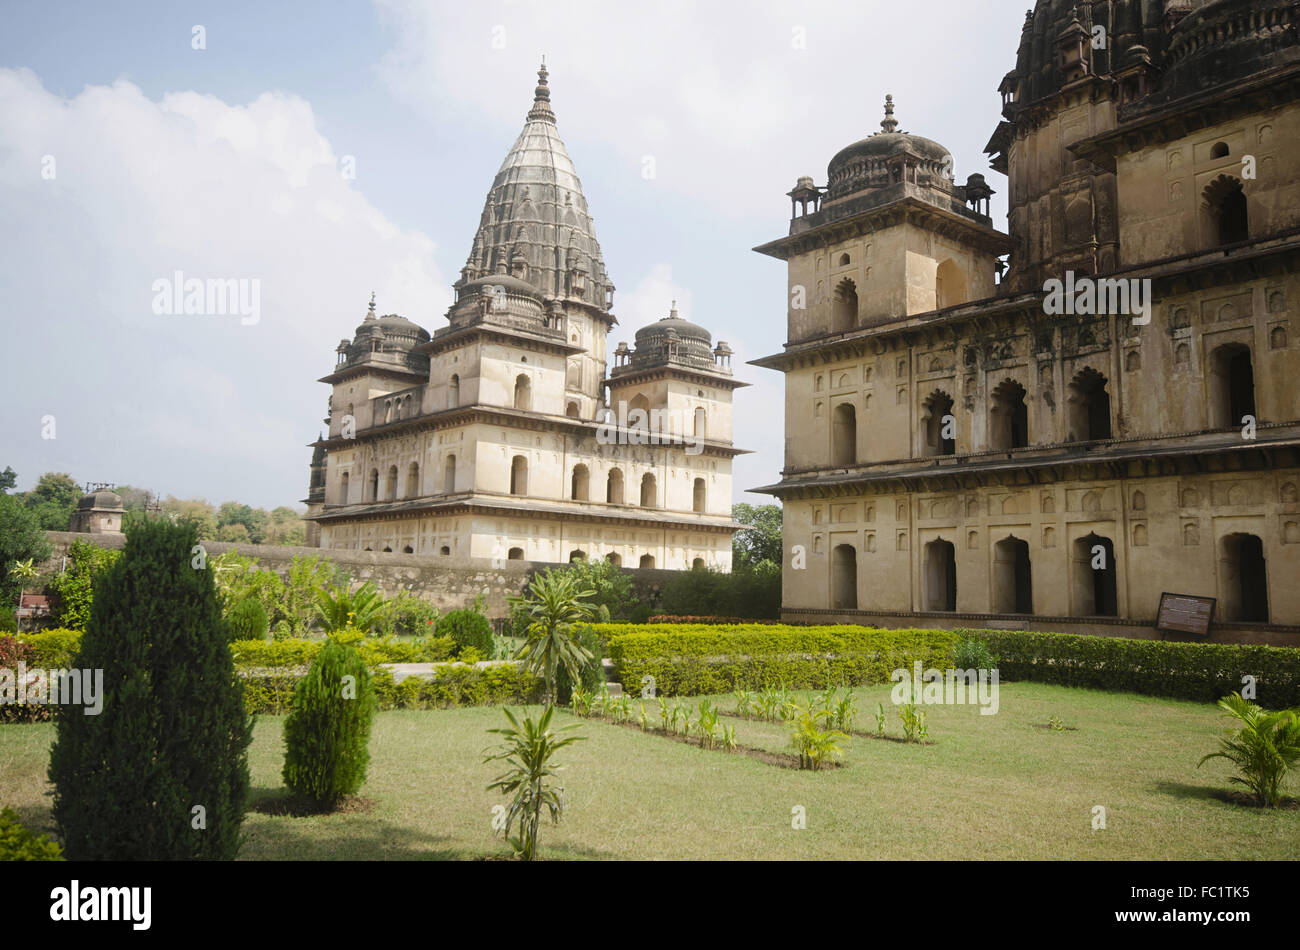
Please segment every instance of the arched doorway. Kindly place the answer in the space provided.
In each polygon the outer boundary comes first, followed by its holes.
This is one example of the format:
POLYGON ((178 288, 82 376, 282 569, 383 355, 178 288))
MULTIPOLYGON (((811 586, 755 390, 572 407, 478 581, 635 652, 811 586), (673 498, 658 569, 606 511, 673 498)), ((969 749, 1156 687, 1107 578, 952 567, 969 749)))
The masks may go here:
POLYGON ((1243 622, 1267 622, 1269 618, 1267 571, 1262 540, 1257 535, 1246 533, 1233 533, 1224 537, 1220 543, 1219 560, 1222 616, 1225 620, 1243 622))
POLYGON ((1110 396, 1106 389, 1107 381, 1103 375, 1090 367, 1085 367, 1075 375, 1069 386, 1068 402, 1069 406, 1069 426, 1068 441, 1088 441, 1111 438, 1110 396))
POLYGON ((831 562, 832 572, 832 606, 837 609, 858 609, 856 550, 852 544, 837 544, 833 550, 831 562))
POLYGON ((1031 561, 1027 542, 1012 535, 996 543, 994 549, 992 604, 994 613, 1033 614, 1031 561))
POLYGON ((1073 593, 1074 613, 1078 616, 1118 616, 1117 589, 1117 568, 1113 541, 1109 538, 1090 533, 1074 542, 1072 554, 1073 593))
POLYGON ((943 539, 936 539, 927 543, 924 550, 923 597, 924 609, 928 611, 956 611, 956 580, 955 548, 952 543, 943 539))

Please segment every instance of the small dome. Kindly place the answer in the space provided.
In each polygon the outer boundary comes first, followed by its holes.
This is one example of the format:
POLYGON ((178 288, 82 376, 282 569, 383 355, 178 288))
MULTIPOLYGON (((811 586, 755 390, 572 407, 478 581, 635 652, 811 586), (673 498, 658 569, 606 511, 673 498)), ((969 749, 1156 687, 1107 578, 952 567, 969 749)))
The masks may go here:
POLYGON ((101 489, 83 495, 77 505, 78 510, 103 509, 123 509, 122 497, 112 490, 101 489))
POLYGON ((678 317, 674 300, 669 315, 636 331, 635 338, 637 348, 666 339, 673 333, 681 340, 703 341, 706 346, 711 346, 711 334, 707 329, 678 317))
POLYGON ((536 287, 521 279, 505 274, 498 273, 468 281, 461 286, 459 294, 461 298, 485 292, 490 294, 495 293, 494 287, 502 287, 506 293, 518 294, 540 299, 542 295, 536 287))
POLYGON ((888 160, 899 155, 908 156, 914 163, 926 169, 929 176, 952 168, 951 152, 933 140, 906 132, 896 131, 898 123, 893 117, 893 95, 887 95, 884 108, 885 116, 881 123, 882 131, 843 148, 831 160, 828 166, 828 197, 832 199, 867 188, 884 186, 895 183, 888 160))

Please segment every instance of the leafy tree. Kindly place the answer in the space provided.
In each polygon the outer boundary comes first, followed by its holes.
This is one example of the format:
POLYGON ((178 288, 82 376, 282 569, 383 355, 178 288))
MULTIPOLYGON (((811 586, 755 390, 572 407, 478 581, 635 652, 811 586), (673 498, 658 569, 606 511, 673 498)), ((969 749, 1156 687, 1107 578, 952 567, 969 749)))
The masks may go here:
POLYGON ((193 524, 201 540, 218 540, 218 525, 215 511, 212 506, 202 499, 183 500, 170 496, 161 503, 162 512, 180 523, 193 524))
POLYGON ((750 566, 743 566, 729 574, 715 569, 686 571, 674 575, 664 586, 660 599, 663 612, 667 614, 728 616, 742 618, 773 619, 779 616, 781 601, 781 570, 778 564, 764 560, 750 566))
POLYGON ((43 530, 67 531, 70 526, 71 516, 82 494, 80 487, 67 473, 44 473, 38 480, 37 485, 23 496, 23 504, 35 514, 43 530))
POLYGON ((12 574, 16 562, 30 560, 38 564, 47 559, 52 550, 35 515, 24 506, 16 495, 0 494, 0 601, 7 605, 15 603, 20 588, 19 579, 12 574))
POLYGON ((90 619, 73 667, 103 671, 102 709, 98 715, 84 715, 81 708, 59 707, 48 775, 55 786, 54 813, 69 860, 127 860, 230 859, 235 858, 249 785, 247 750, 253 733, 233 664, 210 567, 194 568, 195 528, 158 519, 129 524, 122 556, 97 580, 90 619))
POLYGON ((304 545, 306 540, 306 523, 302 521, 298 512, 288 506, 280 506, 272 509, 269 513, 262 543, 275 545, 298 546, 304 545))
POLYGON ((262 543, 268 518, 266 512, 241 503, 230 501, 220 505, 216 513, 218 529, 235 525, 242 525, 247 531, 246 539, 255 544, 262 543))
POLYGON ((528 861, 535 859, 542 808, 548 809, 553 824, 558 823, 564 809, 563 790, 548 782, 564 767, 551 764, 551 757, 560 749, 586 737, 577 736, 562 737, 558 734, 577 728, 572 725, 552 731, 550 725, 555 707, 549 704, 536 723, 526 714, 522 725, 508 709, 502 709, 511 726, 487 731, 503 736, 503 747, 494 754, 485 756, 484 762, 505 761, 512 768, 487 787, 489 791, 496 789, 512 796, 502 829, 518 858, 528 861), (513 839, 509 831, 518 822, 519 832, 513 839))
POLYGON ((1260 806, 1274 808, 1279 804, 1281 785, 1286 776, 1300 761, 1300 709, 1270 712, 1234 693, 1222 698, 1217 704, 1222 711, 1243 725, 1238 731, 1227 730, 1221 741, 1221 750, 1204 756, 1198 766, 1213 758, 1225 758, 1236 766, 1240 774, 1229 779, 1231 783, 1245 786, 1260 806))
POLYGON ((118 550, 103 548, 85 541, 77 540, 72 543, 69 549, 66 569, 51 580, 50 586, 56 595, 52 613, 57 626, 71 629, 84 630, 89 622, 93 600, 93 585, 96 578, 116 561, 121 554, 118 550))
POLYGON ((581 587, 581 578, 566 570, 548 569, 534 577, 524 597, 512 597, 510 603, 523 605, 528 623, 524 632, 525 639, 516 656, 525 660, 526 668, 544 678, 548 705, 555 703, 557 692, 557 666, 564 665, 572 681, 580 681, 582 668, 592 660, 590 653, 581 646, 575 634, 575 625, 592 619, 598 612, 589 599, 594 595, 593 589, 581 587))
POLYGON ((318 591, 339 586, 348 587, 349 575, 328 558, 320 555, 304 556, 298 555, 293 557, 274 608, 267 611, 274 621, 284 621, 292 633, 302 633, 309 629, 317 618, 316 601, 318 591))
POLYGON ((492 658, 495 648, 495 641, 490 621, 480 610, 471 608, 451 610, 439 618, 436 625, 436 635, 440 637, 450 636, 456 645, 458 654, 467 649, 472 649, 485 659, 492 658))
POLYGON ((245 525, 238 523, 221 525, 217 530, 216 537, 217 541, 237 543, 250 543, 250 537, 248 529, 245 525))
POLYGON ((600 616, 603 621, 632 619, 635 610, 640 602, 635 593, 631 576, 605 559, 578 559, 563 569, 575 577, 577 585, 582 589, 589 589, 594 592, 590 602, 598 608, 606 608, 600 616))
POLYGON ((782 508, 778 505, 764 505, 756 506, 741 503, 733 505, 733 520, 747 527, 733 535, 733 568, 750 566, 766 560, 780 565, 783 559, 782 546, 782 508))
POLYGON ((8 491, 16 486, 17 476, 12 467, 6 466, 3 472, 0 472, 0 494, 6 494, 8 491))
POLYGON ((286 749, 283 779, 290 790, 320 810, 332 810, 344 797, 355 794, 364 783, 369 763, 368 745, 375 703, 373 677, 356 650, 331 637, 295 689, 292 710, 283 724, 286 749))

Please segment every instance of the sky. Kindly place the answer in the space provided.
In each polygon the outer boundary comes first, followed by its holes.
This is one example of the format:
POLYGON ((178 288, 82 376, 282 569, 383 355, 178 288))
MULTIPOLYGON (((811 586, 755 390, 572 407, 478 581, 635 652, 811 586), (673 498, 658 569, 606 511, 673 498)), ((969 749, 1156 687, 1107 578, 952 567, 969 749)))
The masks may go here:
POLYGON ((750 250, 789 231, 789 191, 801 174, 825 185, 827 162, 839 149, 879 130, 884 95, 893 94, 900 129, 933 138, 952 151, 956 181, 981 171, 995 190, 994 223, 1005 231, 1005 177, 990 170, 983 149, 999 120, 998 81, 1012 67, 1027 0, 928 0, 923 6, 890 0, 631 2, 624 0, 389 0, 305 3, 4 0, 0 61, 0 465, 14 467, 24 491, 45 471, 66 471, 79 481, 129 484, 170 495, 275 507, 305 498, 312 441, 322 429, 335 346, 363 319, 372 290, 380 313, 397 312, 430 330, 441 328, 495 172, 522 126, 544 54, 559 131, 576 165, 616 291, 611 347, 677 305, 680 314, 734 347, 736 375, 752 385, 735 393, 735 444, 752 452, 735 460, 735 502, 772 503, 747 489, 779 481, 783 449, 781 375, 744 362, 780 351, 785 341, 785 264, 750 250), (166 313, 157 282, 178 274, 258 286, 257 317, 166 313))

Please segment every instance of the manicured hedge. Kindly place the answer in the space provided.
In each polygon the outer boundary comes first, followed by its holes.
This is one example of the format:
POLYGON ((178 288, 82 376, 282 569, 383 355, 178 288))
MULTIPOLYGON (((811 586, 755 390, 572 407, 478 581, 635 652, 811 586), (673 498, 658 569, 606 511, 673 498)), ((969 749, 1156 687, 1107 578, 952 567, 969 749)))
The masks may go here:
POLYGON ((924 630, 888 630, 849 625, 792 627, 752 624, 721 627, 683 624, 640 625, 596 624, 597 633, 608 640, 610 657, 614 660, 619 680, 627 692, 640 692, 643 676, 653 676, 657 692, 668 695, 692 695, 727 692, 737 688, 756 689, 781 683, 792 689, 821 688, 832 685, 860 685, 888 682, 891 672, 920 660, 927 667, 947 668, 957 635, 950 631, 924 630))
POLYGON ((984 630, 965 630, 958 633, 983 639, 999 657, 1000 680, 1027 680, 1062 685, 1116 691, 1128 691, 1211 703, 1230 693, 1241 690, 1243 675, 1256 677, 1257 703, 1270 709, 1300 706, 1300 649, 1238 644, 1208 644, 1066 634, 984 630))
MULTIPOLYGON (((309 666, 325 644, 323 639, 295 639, 273 641, 257 640, 236 641, 230 645, 237 669, 261 669, 309 666)), ((351 644, 371 668, 383 663, 405 663, 440 662, 450 658, 454 645, 450 637, 436 637, 412 640, 385 637, 364 639, 351 644)))
POLYGON ((52 669, 66 669, 72 666, 80 645, 82 634, 80 630, 57 628, 47 630, 20 634, 16 637, 20 642, 28 644, 33 650, 33 655, 25 661, 30 668, 52 669))

